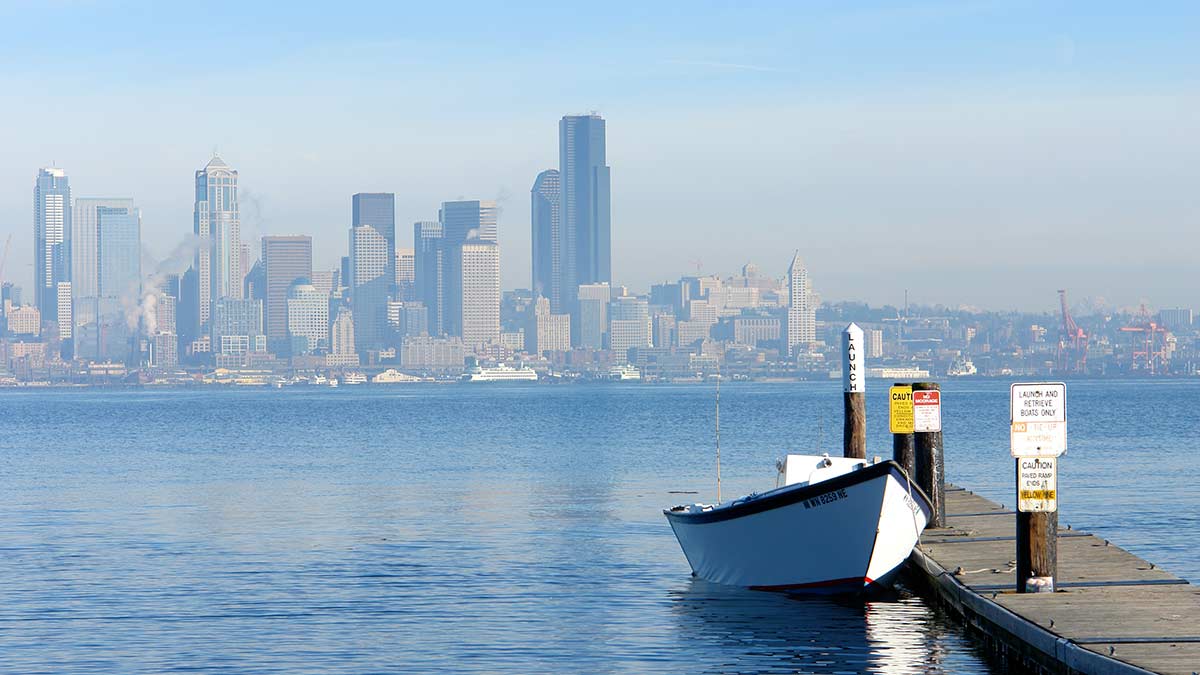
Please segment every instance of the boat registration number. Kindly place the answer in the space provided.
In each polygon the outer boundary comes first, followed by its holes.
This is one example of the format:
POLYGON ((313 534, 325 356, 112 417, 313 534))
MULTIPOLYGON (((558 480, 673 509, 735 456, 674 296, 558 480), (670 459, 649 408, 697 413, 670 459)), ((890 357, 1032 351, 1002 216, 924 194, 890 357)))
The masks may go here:
POLYGON ((849 498, 845 489, 837 490, 822 494, 815 497, 803 500, 806 509, 818 507, 830 503, 849 498))

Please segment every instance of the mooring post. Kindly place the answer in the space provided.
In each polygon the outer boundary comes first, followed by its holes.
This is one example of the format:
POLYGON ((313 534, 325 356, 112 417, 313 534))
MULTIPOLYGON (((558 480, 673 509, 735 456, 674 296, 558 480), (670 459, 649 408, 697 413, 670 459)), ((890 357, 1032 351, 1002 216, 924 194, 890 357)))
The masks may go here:
POLYGON ((1057 577, 1057 547, 1058 513, 1056 512, 1018 512, 1016 519, 1016 580, 1018 593, 1052 591, 1057 577), (1028 583, 1031 579, 1035 580, 1036 588, 1031 588, 1028 583))
POLYGON ((943 452, 943 437, 941 424, 940 395, 939 385, 934 382, 915 382, 913 388, 915 458, 915 478, 918 485, 930 499, 932 511, 928 526, 932 528, 944 527, 946 521, 945 510, 945 470, 943 452))
POLYGON ((890 388, 889 415, 889 427, 893 434, 893 460, 902 467, 911 479, 915 481, 915 444, 912 423, 912 387, 910 383, 903 383, 897 382, 890 388))
POLYGON ((864 331, 854 323, 850 323, 842 333, 844 408, 844 457, 866 459, 866 422, 864 345, 863 341, 864 331))

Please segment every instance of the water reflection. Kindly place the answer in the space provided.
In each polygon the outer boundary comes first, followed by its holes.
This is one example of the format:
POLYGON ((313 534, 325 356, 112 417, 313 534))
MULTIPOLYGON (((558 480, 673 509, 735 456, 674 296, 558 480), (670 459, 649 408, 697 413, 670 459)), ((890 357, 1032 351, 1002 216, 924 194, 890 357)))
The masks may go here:
POLYGON ((972 662, 953 656, 966 648, 951 630, 918 599, 904 592, 868 598, 798 596, 733 588, 693 579, 684 586, 669 593, 680 641, 687 650, 720 657, 717 661, 705 663, 697 672, 809 673, 814 672, 882 673, 893 675, 916 673, 955 673, 972 662))

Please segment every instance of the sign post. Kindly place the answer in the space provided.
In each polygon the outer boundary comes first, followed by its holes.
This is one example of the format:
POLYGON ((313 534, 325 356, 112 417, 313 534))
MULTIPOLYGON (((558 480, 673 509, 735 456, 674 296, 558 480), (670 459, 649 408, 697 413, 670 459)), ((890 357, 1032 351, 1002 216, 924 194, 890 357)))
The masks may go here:
POLYGON ((1018 513, 1016 519, 1017 559, 1017 593, 1053 591, 1057 572, 1057 535, 1058 523, 1057 458, 1067 451, 1065 396, 1065 383, 1014 383, 1010 389, 1010 454, 1015 458, 1018 513))
POLYGON ((864 331, 854 323, 850 323, 842 332, 842 363, 844 398, 844 457, 866 459, 865 366, 864 331))
POLYGON ((939 384, 932 382, 918 382, 913 384, 912 399, 915 446, 916 482, 929 498, 932 511, 928 526, 934 528, 944 527, 946 521, 945 510, 945 481, 940 398, 939 384))
POLYGON ((896 383, 889 389, 889 430, 893 435, 893 458, 906 472, 910 478, 914 480, 915 470, 915 456, 912 395, 912 386, 908 383, 896 383))

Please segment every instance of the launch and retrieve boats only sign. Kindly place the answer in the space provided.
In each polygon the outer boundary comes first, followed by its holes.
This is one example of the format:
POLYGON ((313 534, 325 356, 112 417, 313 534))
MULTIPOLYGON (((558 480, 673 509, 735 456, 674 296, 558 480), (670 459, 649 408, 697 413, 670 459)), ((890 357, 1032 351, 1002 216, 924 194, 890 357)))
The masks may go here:
POLYGON ((1058 457, 1066 452, 1067 445, 1064 383, 1013 383, 1010 389, 1010 448, 1012 457, 1058 457))

